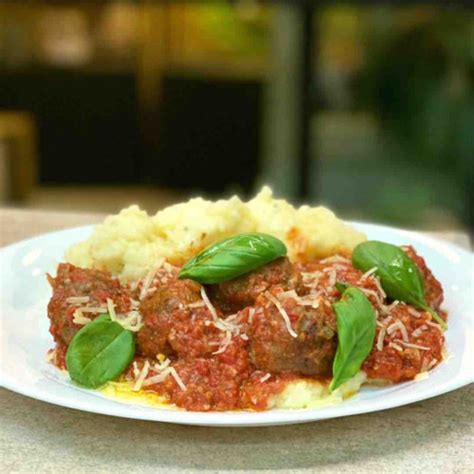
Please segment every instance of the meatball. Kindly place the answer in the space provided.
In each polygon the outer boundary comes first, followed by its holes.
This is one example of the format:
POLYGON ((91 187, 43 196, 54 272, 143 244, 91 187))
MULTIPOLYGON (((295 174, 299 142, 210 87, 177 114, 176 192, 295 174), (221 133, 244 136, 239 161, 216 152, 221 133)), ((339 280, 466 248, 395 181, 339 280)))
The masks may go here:
POLYGON ((210 286, 209 293, 211 297, 224 312, 236 312, 248 306, 252 306, 259 295, 273 286, 277 285, 284 290, 290 290, 298 287, 300 283, 300 274, 296 271, 294 266, 286 257, 282 257, 259 268, 254 271, 229 281, 210 286))
POLYGON ((424 281, 425 295, 426 300, 429 306, 438 311, 444 299, 443 290, 441 284, 434 276, 431 271, 427 266, 425 260, 420 256, 416 252, 412 246, 405 246, 403 248, 408 255, 416 264, 421 272, 424 281))
POLYGON ((140 308, 143 318, 144 324, 137 335, 137 344, 140 351, 143 355, 154 357, 159 353, 168 354, 174 352, 169 342, 170 333, 176 321, 181 321, 183 317, 189 318, 189 311, 186 306, 201 300, 200 291, 200 285, 190 280, 179 280, 175 279, 158 288, 153 294, 142 302, 140 308))
MULTIPOLYGON (((48 316, 51 322, 50 327, 50 332, 53 336, 56 343, 68 346, 76 333, 82 326, 74 323, 74 313, 80 306, 105 307, 108 297, 114 301, 116 312, 126 312, 130 310, 131 298, 131 292, 120 284, 118 280, 112 277, 110 273, 91 269, 83 269, 67 263, 62 263, 58 266, 56 278, 47 275, 53 290, 53 294, 48 305, 48 316), (88 303, 74 304, 67 301, 71 297, 88 297, 88 303)), ((88 313, 87 317, 94 319, 98 313, 88 313)))
POLYGON ((298 336, 294 338, 290 333, 281 312, 273 302, 269 301, 267 296, 263 295, 258 298, 253 320, 249 330, 250 353, 252 361, 257 369, 267 372, 275 373, 289 371, 307 375, 330 376, 333 359, 337 348, 336 327, 336 317, 330 305, 325 304, 328 300, 321 298, 318 308, 300 305, 296 299, 292 297, 283 298, 280 302, 281 306, 288 316, 293 330, 298 336))

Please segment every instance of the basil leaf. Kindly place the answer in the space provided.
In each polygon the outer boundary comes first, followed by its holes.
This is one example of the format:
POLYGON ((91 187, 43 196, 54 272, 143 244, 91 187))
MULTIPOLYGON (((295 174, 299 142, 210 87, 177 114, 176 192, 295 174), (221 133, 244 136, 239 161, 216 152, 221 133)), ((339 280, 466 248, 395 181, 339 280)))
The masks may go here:
POLYGON ((367 271, 374 267, 378 268, 375 273, 379 276, 383 288, 387 295, 392 299, 400 300, 429 312, 443 328, 447 328, 446 324, 426 302, 423 278, 421 273, 418 267, 408 255, 400 248, 394 245, 377 241, 368 241, 360 244, 354 249, 352 256, 352 262, 354 266, 362 271, 367 271))
POLYGON ((342 294, 348 287, 349 289, 349 285, 345 283, 341 282, 336 282, 335 285, 336 289, 342 294))
POLYGON ((111 321, 109 315, 101 315, 78 331, 71 342, 66 355, 66 363, 71 379, 83 386, 90 388, 96 388, 119 376, 132 361, 135 351, 135 340, 132 332, 125 329, 119 324, 111 321))
POLYGON ((230 280, 253 270, 263 265, 287 254, 286 246, 278 239, 270 235, 261 233, 244 233, 228 238, 210 246, 186 263, 179 273, 179 279, 188 278, 204 284, 212 284, 230 280))
POLYGON ((337 302, 333 304, 333 308, 336 313, 338 340, 338 346, 335 358, 333 364, 333 377, 330 387, 331 391, 335 390, 342 384, 357 374, 360 369, 362 364, 371 351, 373 346, 375 336, 376 324, 376 314, 370 302, 363 292, 357 288, 350 287, 344 291, 341 299, 337 302))

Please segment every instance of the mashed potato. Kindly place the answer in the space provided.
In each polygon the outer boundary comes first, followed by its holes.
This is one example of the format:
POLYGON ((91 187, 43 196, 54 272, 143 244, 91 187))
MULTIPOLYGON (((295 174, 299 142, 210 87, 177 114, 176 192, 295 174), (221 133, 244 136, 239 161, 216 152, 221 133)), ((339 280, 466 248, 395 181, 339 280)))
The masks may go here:
MULTIPOLYGON (((343 384, 337 389, 331 393, 327 384, 306 378, 288 383, 281 393, 270 398, 268 404, 267 409, 304 409, 319 408, 340 403, 347 398, 358 392, 360 388, 367 378, 365 372, 361 371, 352 378, 343 384)), ((153 406, 157 408, 172 409, 179 409, 174 405, 170 405, 165 398, 153 392, 148 392, 144 389, 137 392, 133 390, 133 383, 129 382, 110 382, 101 389, 103 395, 131 403, 136 404, 153 406)))
POLYGON ((303 206, 297 209, 284 200, 274 199, 271 189, 265 186, 254 199, 244 202, 235 196, 227 200, 209 201, 199 198, 168 207, 152 216, 135 206, 124 209, 117 215, 107 217, 102 225, 97 226, 90 238, 71 247, 66 254, 66 261, 81 267, 108 270, 125 281, 134 280, 144 276, 161 256, 176 264, 182 264, 205 247, 223 238, 242 232, 264 232, 275 236, 286 242, 290 259, 294 261, 328 256, 342 250, 349 250, 365 239, 364 235, 339 219, 328 208, 303 206))

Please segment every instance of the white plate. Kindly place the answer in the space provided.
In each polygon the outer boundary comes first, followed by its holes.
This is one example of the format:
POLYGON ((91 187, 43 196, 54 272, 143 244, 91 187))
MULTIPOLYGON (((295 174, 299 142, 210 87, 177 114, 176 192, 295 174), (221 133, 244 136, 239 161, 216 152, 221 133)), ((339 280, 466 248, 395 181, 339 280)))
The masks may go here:
POLYGON ((45 272, 54 272, 67 247, 86 238, 91 233, 92 225, 44 235, 3 248, 0 253, 1 313, 1 335, 0 384, 11 390, 50 403, 91 412, 130 418, 206 426, 249 426, 299 423, 377 411, 411 403, 442 394, 473 382, 474 276, 473 254, 447 243, 415 233, 382 226, 355 223, 356 227, 365 232, 369 238, 399 244, 412 243, 442 283, 445 291, 445 308, 450 312, 449 327, 446 336, 449 358, 431 372, 429 378, 421 381, 403 383, 387 388, 363 388, 359 394, 339 405, 307 410, 273 410, 265 412, 236 412, 210 413, 169 410, 121 402, 106 398, 99 393, 74 386, 65 375, 46 362, 46 351, 54 345, 48 330, 49 321, 46 315, 46 306, 51 292, 45 278, 45 272))

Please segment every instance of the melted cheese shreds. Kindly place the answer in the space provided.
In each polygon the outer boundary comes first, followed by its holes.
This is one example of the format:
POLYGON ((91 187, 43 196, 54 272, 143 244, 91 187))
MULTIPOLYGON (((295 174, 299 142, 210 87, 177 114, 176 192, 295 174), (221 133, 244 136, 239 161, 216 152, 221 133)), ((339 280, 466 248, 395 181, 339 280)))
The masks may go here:
POLYGON ((266 290, 265 295, 269 301, 270 300, 277 308, 283 318, 284 321, 287 329, 289 333, 293 338, 298 338, 297 334, 293 329, 291 325, 291 322, 288 315, 278 299, 273 296, 272 294, 267 291, 266 290))

